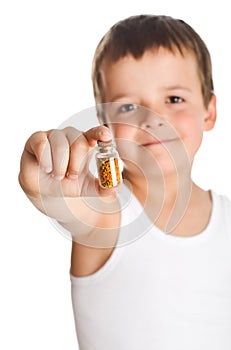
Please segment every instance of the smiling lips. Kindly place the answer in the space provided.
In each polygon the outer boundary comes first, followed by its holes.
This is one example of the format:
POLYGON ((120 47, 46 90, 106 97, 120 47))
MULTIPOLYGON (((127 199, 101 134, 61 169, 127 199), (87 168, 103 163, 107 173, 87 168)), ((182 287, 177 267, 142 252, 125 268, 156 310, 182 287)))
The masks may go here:
POLYGON ((168 143, 176 140, 176 138, 172 139, 160 140, 155 140, 153 139, 147 142, 141 144, 141 146, 146 147, 154 145, 158 145, 168 143))

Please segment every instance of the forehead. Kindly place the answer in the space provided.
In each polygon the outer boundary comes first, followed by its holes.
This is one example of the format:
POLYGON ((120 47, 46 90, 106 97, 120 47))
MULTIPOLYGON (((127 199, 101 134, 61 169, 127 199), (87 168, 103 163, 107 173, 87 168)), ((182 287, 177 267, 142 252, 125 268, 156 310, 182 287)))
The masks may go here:
POLYGON ((146 51, 142 57, 136 60, 132 55, 128 55, 115 62, 111 62, 107 59, 102 65, 101 70, 102 86, 104 90, 112 90, 125 89, 133 84, 139 84, 139 81, 155 84, 156 86, 173 85, 179 83, 185 85, 185 84, 194 83, 200 84, 197 61, 194 54, 189 51, 183 51, 182 54, 178 51, 172 52, 163 48, 153 51, 146 51))
POLYGON ((133 65, 141 63, 145 61, 146 66, 148 63, 153 66, 154 65, 161 62, 165 63, 170 62, 177 64, 183 64, 183 63, 187 64, 191 61, 194 65, 198 63, 197 62, 194 52, 185 49, 181 52, 177 49, 173 51, 162 47, 152 50, 151 49, 144 52, 144 54, 138 58, 136 58, 130 53, 122 57, 117 60, 112 60, 106 57, 103 61, 100 68, 101 72, 107 71, 107 73, 114 69, 122 68, 124 66, 128 67, 133 65))

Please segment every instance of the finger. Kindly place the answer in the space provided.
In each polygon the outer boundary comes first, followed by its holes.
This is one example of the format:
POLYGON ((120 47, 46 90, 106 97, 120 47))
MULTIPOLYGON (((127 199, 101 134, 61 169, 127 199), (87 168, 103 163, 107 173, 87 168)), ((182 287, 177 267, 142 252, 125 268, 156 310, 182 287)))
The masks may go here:
POLYGON ((89 150, 89 146, 87 141, 85 137, 83 136, 83 132, 73 127, 67 127, 63 129, 63 130, 69 143, 69 158, 68 167, 66 172, 66 176, 71 179, 76 179, 81 172, 81 170, 84 166, 85 165, 84 160, 89 150))
POLYGON ((100 127, 96 127, 92 128, 85 132, 83 134, 87 140, 89 145, 89 146, 93 147, 96 143, 97 140, 104 141, 108 141, 112 139, 112 135, 110 130, 108 127, 104 126, 98 126, 100 127))
POLYGON ((70 152, 68 168, 67 173, 68 178, 72 179, 76 179, 82 173, 88 162, 89 157, 88 156, 92 149, 90 147, 86 139, 82 133, 70 146, 70 152))
POLYGON ((70 145, 70 154, 67 175, 70 179, 76 179, 83 171, 85 167, 88 168, 88 163, 90 159, 92 152, 92 148, 96 143, 98 139, 105 141, 111 139, 111 134, 109 128, 102 126, 98 126, 100 127, 95 127, 83 133, 81 133, 77 130, 73 128, 65 128, 67 138, 68 138, 70 145))
POLYGON ((64 132, 60 130, 54 130, 48 135, 48 139, 50 144, 52 158, 52 162, 53 166, 52 175, 55 179, 60 180, 64 178, 66 173, 69 160, 69 143, 64 132))
POLYGON ((33 134, 28 140, 25 146, 25 150, 36 158, 38 164, 41 168, 41 169, 47 173, 50 173, 52 170, 52 159, 50 145, 48 141, 47 134, 46 132, 41 132, 41 131, 33 134))

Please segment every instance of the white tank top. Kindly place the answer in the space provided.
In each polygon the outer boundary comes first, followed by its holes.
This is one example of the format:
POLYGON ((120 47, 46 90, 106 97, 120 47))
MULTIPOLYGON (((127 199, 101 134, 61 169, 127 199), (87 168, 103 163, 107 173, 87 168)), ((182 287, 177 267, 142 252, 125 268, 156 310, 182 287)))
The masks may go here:
POLYGON ((167 235, 154 226, 150 227, 144 217, 140 217, 143 208, 132 194, 129 203, 122 212, 122 227, 135 221, 138 225, 136 218, 140 218, 141 224, 146 228, 145 233, 135 239, 132 243, 117 247, 105 265, 98 271, 90 276, 82 277, 71 276, 73 308, 79 345, 80 350, 231 350, 231 203, 226 197, 218 195, 212 192, 213 208, 209 224, 202 233, 187 238, 167 235))

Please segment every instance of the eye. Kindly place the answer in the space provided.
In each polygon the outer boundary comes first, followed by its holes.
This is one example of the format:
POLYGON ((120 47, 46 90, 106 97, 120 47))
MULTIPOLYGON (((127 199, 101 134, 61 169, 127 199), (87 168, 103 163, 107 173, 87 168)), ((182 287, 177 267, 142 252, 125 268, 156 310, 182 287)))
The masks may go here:
POLYGON ((120 113, 124 113, 128 112, 133 111, 139 108, 138 105, 131 103, 127 104, 125 104, 121 106, 120 105, 119 112, 120 113))
POLYGON ((166 103, 175 104, 184 102, 184 99, 178 96, 170 96, 166 99, 166 103))

